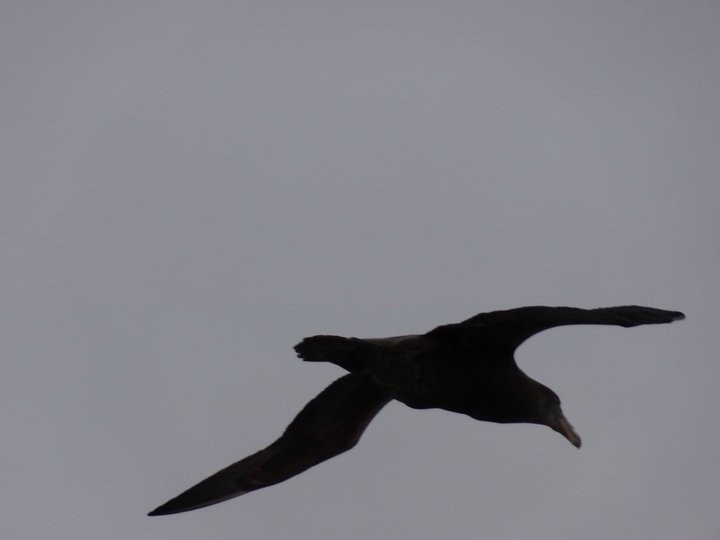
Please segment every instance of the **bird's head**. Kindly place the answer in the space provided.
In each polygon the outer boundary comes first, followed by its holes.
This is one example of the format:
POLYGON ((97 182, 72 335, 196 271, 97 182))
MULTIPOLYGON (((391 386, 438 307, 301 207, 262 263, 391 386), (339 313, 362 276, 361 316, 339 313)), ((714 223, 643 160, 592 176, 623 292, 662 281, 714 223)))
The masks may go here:
POLYGON ((566 418, 563 413, 560 404, 560 400, 556 393, 544 386, 539 384, 535 393, 536 397, 535 409, 537 414, 536 423, 546 425, 563 436, 571 442, 576 448, 580 448, 582 442, 580 437, 566 418))

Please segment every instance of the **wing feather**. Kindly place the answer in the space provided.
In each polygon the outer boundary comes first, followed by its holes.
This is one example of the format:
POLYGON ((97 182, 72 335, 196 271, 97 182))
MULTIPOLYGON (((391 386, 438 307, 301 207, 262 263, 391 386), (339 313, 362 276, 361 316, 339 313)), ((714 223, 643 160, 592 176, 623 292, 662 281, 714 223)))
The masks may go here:
POLYGON ((461 322, 456 326, 468 328, 483 328, 500 336, 515 348, 524 341, 535 334, 548 329, 560 326, 585 324, 612 325, 627 327, 649 324, 661 324, 683 319, 685 314, 677 311, 670 311, 649 307, 632 305, 587 309, 568 307, 534 306, 482 313, 461 322))
POLYGON ((357 442, 371 420, 393 398, 378 389, 363 376, 348 374, 335 381, 306 405, 290 424, 280 438, 264 449, 235 463, 216 473, 149 513, 154 516, 184 512, 218 503, 270 485, 276 484, 296 475, 321 462, 352 448, 357 442))

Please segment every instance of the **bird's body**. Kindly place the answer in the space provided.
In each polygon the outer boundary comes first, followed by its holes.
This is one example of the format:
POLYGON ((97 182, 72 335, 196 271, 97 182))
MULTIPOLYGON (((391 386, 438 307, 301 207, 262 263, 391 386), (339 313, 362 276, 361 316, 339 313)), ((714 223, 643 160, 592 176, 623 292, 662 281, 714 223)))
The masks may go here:
POLYGON ((511 405, 513 401, 522 401, 525 394, 525 386, 533 381, 519 370, 512 357, 512 352, 500 344, 492 344, 492 340, 486 340, 487 348, 479 358, 472 343, 463 342, 444 331, 432 334, 372 339, 345 338, 337 336, 315 336, 306 339, 295 348, 300 357, 309 361, 326 361, 334 363, 354 374, 366 377, 378 388, 383 390, 394 399, 416 409, 438 408, 469 415, 477 419, 504 423, 520 420, 522 415, 514 414, 511 405))
POLYGON ((581 440, 561 411, 559 398, 553 391, 524 374, 515 363, 514 352, 521 343, 536 333, 557 326, 579 324, 598 324, 630 327, 645 324, 667 323, 684 318, 683 313, 638 306, 625 306, 587 310, 578 308, 536 306, 480 314, 460 323, 440 326, 424 334, 368 339, 322 336, 306 338, 294 348, 305 361, 333 362, 350 372, 337 380, 306 405, 279 439, 266 448, 218 472, 150 513, 154 515, 177 513, 217 503, 253 490, 278 483, 354 446, 369 423, 385 404, 394 399, 416 409, 439 408, 468 415, 479 420, 503 423, 527 422, 548 425, 579 448, 581 440))

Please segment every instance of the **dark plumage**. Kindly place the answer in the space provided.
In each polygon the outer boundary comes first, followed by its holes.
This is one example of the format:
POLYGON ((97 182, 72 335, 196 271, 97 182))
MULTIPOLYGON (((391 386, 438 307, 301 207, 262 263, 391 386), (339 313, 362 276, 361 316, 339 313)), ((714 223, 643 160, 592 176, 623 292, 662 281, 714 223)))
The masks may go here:
POLYGON ((536 333, 556 326, 580 324, 596 324, 629 327, 646 324, 667 323, 685 318, 682 313, 638 306, 625 306, 593 309, 535 306, 479 314, 460 323, 440 326, 425 334, 375 339, 346 338, 337 336, 317 336, 306 338, 295 347, 298 357, 308 361, 325 361, 334 363, 351 372, 337 380, 307 404, 278 439, 268 447, 216 473, 153 511, 149 515, 173 514, 208 506, 285 480, 354 446, 369 423, 385 404, 394 399, 414 408, 438 408, 465 414, 479 420, 503 423, 533 423, 548 425, 579 448, 582 441, 561 411, 559 398, 553 391, 524 374, 515 363, 514 352, 521 343, 536 333))

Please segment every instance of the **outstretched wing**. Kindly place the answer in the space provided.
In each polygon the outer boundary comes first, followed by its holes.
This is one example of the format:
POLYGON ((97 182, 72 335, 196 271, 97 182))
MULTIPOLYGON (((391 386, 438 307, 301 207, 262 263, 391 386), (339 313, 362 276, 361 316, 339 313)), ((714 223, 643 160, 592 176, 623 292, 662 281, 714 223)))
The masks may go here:
POLYGON ((378 389, 363 376, 348 374, 335 381, 304 407, 287 428, 281 437, 266 448, 216 473, 149 513, 150 516, 177 513, 212 505, 249 492, 281 482, 321 462, 352 448, 357 442, 371 420, 393 398, 378 389))
POLYGON ((588 309, 567 307, 531 306, 479 314, 460 323, 456 326, 470 328, 483 328, 500 337, 511 346, 516 347, 533 335, 544 330, 559 326, 583 324, 613 325, 625 327, 632 327, 638 325, 668 323, 685 318, 684 314, 677 311, 670 311, 640 306, 622 306, 588 309))

